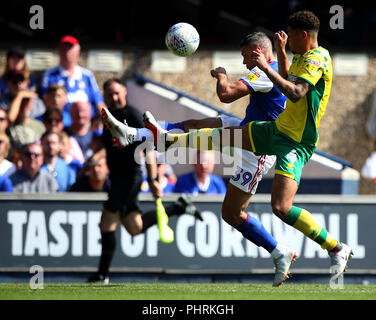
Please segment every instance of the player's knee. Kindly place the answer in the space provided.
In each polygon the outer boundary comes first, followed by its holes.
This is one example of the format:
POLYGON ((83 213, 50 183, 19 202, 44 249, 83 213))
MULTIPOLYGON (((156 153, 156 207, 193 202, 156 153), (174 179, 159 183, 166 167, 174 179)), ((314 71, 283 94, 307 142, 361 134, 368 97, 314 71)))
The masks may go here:
POLYGON ((136 224, 130 223, 124 223, 123 221, 123 225, 127 231, 131 236, 135 236, 141 233, 142 229, 142 227, 136 224))
POLYGON ((222 206, 222 218, 225 222, 234 227, 236 227, 239 225, 238 221, 240 216, 240 212, 236 212, 236 210, 228 208, 228 206, 222 206))
POLYGON ((109 222, 101 221, 99 224, 100 231, 103 232, 108 232, 115 231, 116 229, 117 223, 115 222, 111 222, 111 223, 109 222))
POLYGON ((225 222, 229 223, 230 219, 230 218, 227 213, 227 212, 222 209, 222 218, 225 222))
POLYGON ((229 223, 229 221, 231 217, 229 210, 227 208, 226 203, 223 203, 221 210, 222 218, 222 219, 228 223, 229 223))
POLYGON ((103 232, 108 232, 115 231, 118 221, 118 213, 114 213, 107 210, 104 210, 102 213, 101 219, 99 225, 100 231, 103 232))
POLYGON ((272 207, 272 212, 278 217, 283 220, 289 211, 290 209, 287 205, 282 202, 278 201, 272 201, 271 205, 272 207))
POLYGON ((127 231, 131 236, 135 236, 141 233, 142 231, 142 222, 141 215, 139 214, 131 214, 122 220, 123 227, 124 226, 127 231))
POLYGON ((128 228, 128 232, 131 236, 135 236, 141 233, 141 229, 135 228, 130 228, 129 230, 128 228))

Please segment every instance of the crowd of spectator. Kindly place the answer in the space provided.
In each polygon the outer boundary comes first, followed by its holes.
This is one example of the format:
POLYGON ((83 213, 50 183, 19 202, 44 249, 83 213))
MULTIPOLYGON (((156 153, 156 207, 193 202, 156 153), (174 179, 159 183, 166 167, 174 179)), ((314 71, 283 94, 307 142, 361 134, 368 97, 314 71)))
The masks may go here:
MULTIPOLYGON (((80 54, 80 43, 76 38, 66 35, 60 41, 58 47, 59 65, 44 72, 39 84, 27 68, 24 49, 16 47, 7 51, 6 64, 0 80, 0 192, 44 193, 51 192, 86 192, 99 191, 106 192, 110 189, 109 172, 106 161, 106 152, 102 143, 103 124, 100 115, 100 110, 105 103, 93 73, 77 64, 80 54)), ((194 165, 193 173, 180 177, 176 177, 171 167, 165 163, 158 164, 158 180, 164 187, 164 193, 176 192, 183 193, 225 193, 225 184, 221 178, 212 175, 214 167, 210 153, 199 154, 197 159, 204 158, 203 164, 194 165)), ((148 192, 146 182, 142 187, 142 192, 148 192)))

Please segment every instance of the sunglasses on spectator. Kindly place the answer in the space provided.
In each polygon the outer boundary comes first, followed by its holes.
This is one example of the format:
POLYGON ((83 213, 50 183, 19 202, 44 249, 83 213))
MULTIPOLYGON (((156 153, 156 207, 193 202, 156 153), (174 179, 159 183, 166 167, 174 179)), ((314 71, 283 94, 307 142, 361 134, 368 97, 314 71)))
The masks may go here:
POLYGON ((0 121, 6 121, 7 119, 8 118, 0 117, 0 121))
POLYGON ((36 159, 37 158, 41 155, 40 153, 30 152, 24 152, 24 155, 29 158, 31 158, 33 155, 36 159))
POLYGON ((0 144, 4 143, 5 141, 0 139, 0 144))

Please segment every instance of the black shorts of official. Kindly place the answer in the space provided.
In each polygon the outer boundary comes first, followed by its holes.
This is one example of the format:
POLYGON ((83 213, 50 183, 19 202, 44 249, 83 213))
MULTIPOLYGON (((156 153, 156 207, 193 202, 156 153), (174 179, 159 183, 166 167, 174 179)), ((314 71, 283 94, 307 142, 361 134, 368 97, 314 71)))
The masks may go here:
POLYGON ((143 182, 142 175, 138 173, 130 177, 111 177, 111 187, 110 191, 108 195, 108 200, 104 204, 104 208, 113 212, 120 211, 121 219, 127 215, 131 212, 136 211, 142 213, 139 205, 138 198, 142 182, 143 182))

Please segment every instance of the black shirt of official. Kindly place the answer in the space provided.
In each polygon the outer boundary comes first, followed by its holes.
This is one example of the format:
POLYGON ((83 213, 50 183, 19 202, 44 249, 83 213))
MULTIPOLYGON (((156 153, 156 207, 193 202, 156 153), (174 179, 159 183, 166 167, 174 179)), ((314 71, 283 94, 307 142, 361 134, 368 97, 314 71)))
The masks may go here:
MULTIPOLYGON (((109 130, 105 128, 103 131, 102 140, 107 152, 107 164, 109 168, 111 181, 118 179, 120 177, 128 177, 133 176, 136 174, 141 174, 140 164, 136 163, 134 155, 136 148, 143 142, 137 142, 129 145, 124 148, 119 149, 113 146, 112 136, 109 130)), ((124 118, 129 126, 137 128, 144 128, 143 118, 141 112, 135 108, 127 104, 124 108, 112 111, 111 112, 116 119, 123 123, 124 118)))

